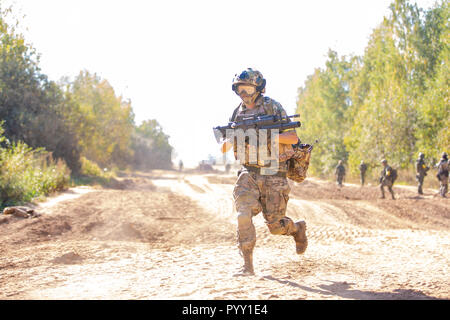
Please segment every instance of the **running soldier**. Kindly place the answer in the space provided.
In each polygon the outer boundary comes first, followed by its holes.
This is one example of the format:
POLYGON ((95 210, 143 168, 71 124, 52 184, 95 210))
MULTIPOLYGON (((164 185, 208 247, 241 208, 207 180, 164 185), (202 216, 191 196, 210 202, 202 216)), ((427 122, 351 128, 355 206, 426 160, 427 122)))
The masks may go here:
POLYGON ((439 179, 440 183, 440 194, 442 197, 446 197, 446 193, 448 192, 449 170, 448 157, 446 152, 443 152, 440 161, 438 165, 437 164, 438 168, 437 178, 439 179))
POLYGON ((394 193, 392 188, 396 177, 396 173, 395 170, 388 165, 387 160, 383 159, 381 162, 384 168, 383 169, 381 173, 380 182, 380 186, 381 192, 382 194, 381 199, 385 199, 384 186, 387 186, 388 189, 391 194, 393 200, 395 200, 395 198, 394 193))
POLYGON ((342 187, 342 183, 346 173, 344 165, 342 164, 342 160, 339 160, 337 167, 336 165, 335 174, 337 183, 339 187, 342 187))
POLYGON ((430 168, 425 164, 424 158, 424 154, 420 151, 419 156, 419 157, 416 161, 416 179, 418 182, 418 193, 422 195, 423 193, 423 188, 424 178, 427 174, 428 169, 430 168))
MULTIPOLYGON (((291 146, 299 141, 295 130, 289 129, 279 133, 279 160, 277 172, 266 173, 267 165, 249 163, 249 143, 245 144, 245 156, 238 154, 237 139, 223 141, 221 152, 225 153, 233 147, 235 158, 244 157, 246 159, 239 159, 243 165, 240 171, 233 192, 234 203, 237 214, 237 239, 239 248, 244 260, 241 275, 254 274, 253 261, 253 251, 256 241, 256 233, 252 218, 262 211, 267 227, 272 234, 293 236, 296 244, 296 252, 300 254, 304 253, 307 247, 306 226, 305 221, 295 222, 285 215, 290 189, 287 179, 287 159, 295 153, 291 146)), ((260 72, 249 68, 234 77, 232 87, 233 91, 241 98, 242 102, 234 111, 230 121, 250 115, 277 114, 286 118, 286 113, 281 104, 268 97, 264 96, 266 81, 260 72)))
POLYGON ((363 160, 362 160, 359 167, 360 173, 360 175, 361 185, 364 186, 365 180, 365 175, 367 170, 367 166, 364 162, 363 160))

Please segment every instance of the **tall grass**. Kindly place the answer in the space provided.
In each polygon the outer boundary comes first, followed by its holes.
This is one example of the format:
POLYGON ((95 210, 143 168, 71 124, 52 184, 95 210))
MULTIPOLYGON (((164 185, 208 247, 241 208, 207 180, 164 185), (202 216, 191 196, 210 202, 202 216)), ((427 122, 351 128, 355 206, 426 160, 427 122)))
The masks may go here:
POLYGON ((69 185, 70 177, 70 170, 62 160, 54 160, 51 153, 42 148, 32 149, 24 143, 20 142, 9 144, 3 134, 3 129, 0 122, 0 207, 2 207, 19 204, 31 201, 36 198, 47 195, 53 192, 65 189, 69 185))
POLYGON ((98 164, 82 156, 80 159, 81 167, 79 172, 76 176, 72 176, 71 184, 74 186, 79 185, 95 185, 108 186, 109 184, 115 177, 117 172, 117 168, 101 169, 98 164))

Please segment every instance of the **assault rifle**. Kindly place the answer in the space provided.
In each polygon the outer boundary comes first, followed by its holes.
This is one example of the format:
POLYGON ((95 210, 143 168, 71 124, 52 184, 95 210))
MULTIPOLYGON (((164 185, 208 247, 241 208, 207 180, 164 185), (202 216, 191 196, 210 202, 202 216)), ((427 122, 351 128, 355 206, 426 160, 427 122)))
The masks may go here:
POLYGON ((245 131, 249 129, 254 129, 258 130, 265 129, 267 130, 274 129, 282 130, 300 127, 301 125, 300 121, 290 122, 289 118, 297 117, 301 116, 298 114, 294 114, 296 115, 282 117, 278 115, 251 115, 240 118, 236 121, 230 122, 225 126, 218 126, 213 128, 216 139, 218 143, 222 142, 226 136, 227 130, 236 130, 241 129, 245 131))

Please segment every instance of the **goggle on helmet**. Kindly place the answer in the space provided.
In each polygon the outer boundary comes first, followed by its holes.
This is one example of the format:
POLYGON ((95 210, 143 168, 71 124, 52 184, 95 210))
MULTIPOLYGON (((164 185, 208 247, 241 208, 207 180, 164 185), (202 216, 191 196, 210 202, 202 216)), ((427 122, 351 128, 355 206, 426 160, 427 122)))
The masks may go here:
POLYGON ((239 74, 236 74, 232 84, 232 89, 235 93, 239 95, 238 90, 237 91, 238 87, 239 84, 243 84, 252 85, 256 87, 256 91, 260 92, 264 92, 266 81, 260 72, 252 69, 248 68, 242 72, 238 75, 239 74))

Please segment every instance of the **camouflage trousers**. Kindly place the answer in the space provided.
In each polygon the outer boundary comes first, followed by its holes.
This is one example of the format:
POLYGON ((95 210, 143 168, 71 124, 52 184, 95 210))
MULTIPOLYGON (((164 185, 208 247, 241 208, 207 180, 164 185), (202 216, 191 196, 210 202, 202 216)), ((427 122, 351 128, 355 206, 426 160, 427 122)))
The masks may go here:
POLYGON ((336 181, 339 186, 342 186, 343 181, 344 177, 344 175, 337 175, 337 179, 336 181))
POLYGON ((364 186, 365 182, 365 173, 361 173, 360 176, 360 181, 362 186, 364 186))
POLYGON ((416 174, 416 179, 418 183, 418 192, 419 194, 423 194, 423 189, 424 177, 426 176, 418 174, 417 176, 416 174))
POLYGON ((393 189, 392 190, 393 185, 392 181, 388 179, 383 179, 381 182, 380 187, 382 195, 382 199, 383 198, 385 197, 384 186, 386 186, 391 194, 393 200, 395 198, 394 194, 393 189))
POLYGON ((238 238, 239 246, 242 251, 246 250, 252 251, 256 242, 256 233, 252 218, 262 211, 267 227, 272 234, 279 235, 293 235, 296 231, 296 227, 292 219, 285 216, 287 203, 289 198, 290 187, 286 178, 277 176, 263 175, 243 170, 240 174, 234 188, 233 195, 235 207, 237 212, 238 226, 238 238))
POLYGON ((442 175, 440 177, 440 195, 443 197, 445 197, 447 192, 448 192, 448 187, 449 177, 446 177, 442 175))

